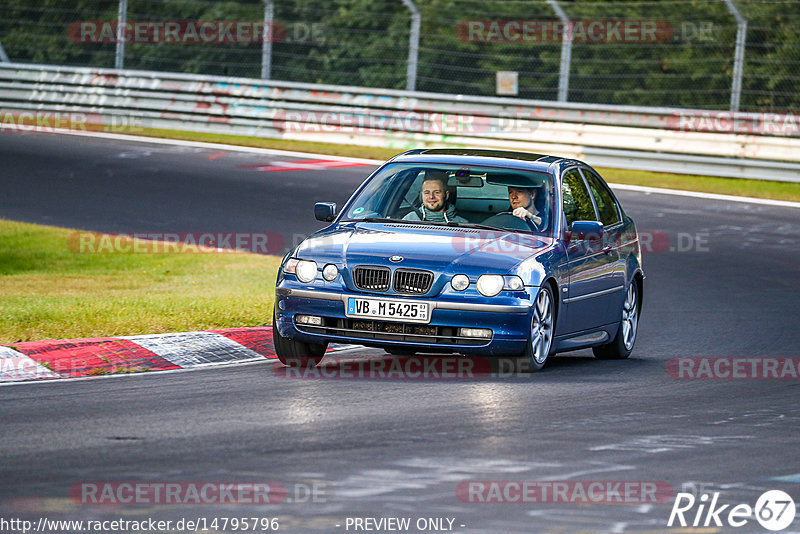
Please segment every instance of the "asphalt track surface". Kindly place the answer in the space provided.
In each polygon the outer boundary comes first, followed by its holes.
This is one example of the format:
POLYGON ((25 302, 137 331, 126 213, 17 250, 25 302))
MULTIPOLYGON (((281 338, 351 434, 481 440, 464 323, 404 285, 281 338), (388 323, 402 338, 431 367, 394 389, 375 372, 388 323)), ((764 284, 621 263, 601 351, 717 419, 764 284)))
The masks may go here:
MULTIPOLYGON (((0 517, 91 519, 278 517, 282 532, 346 532, 347 517, 454 518, 453 532, 677 532, 666 527, 673 502, 628 504, 536 503, 483 504, 460 501, 455 490, 463 481, 667 481, 675 492, 694 487, 710 495, 719 491, 719 503, 752 505, 766 489, 781 489, 800 502, 800 380, 675 380, 666 371, 667 361, 676 357, 797 357, 800 340, 799 315, 800 213, 797 209, 623 191, 617 194, 640 228, 669 242, 645 257, 645 300, 636 347, 629 361, 597 361, 588 350, 559 355, 542 374, 500 373, 466 380, 284 379, 276 362, 89 380, 0 386, 0 517), (265 505, 80 505, 68 499, 70 486, 93 481, 154 483, 184 481, 279 482, 291 490, 287 502, 265 505), (314 484, 326 490, 311 503, 291 494, 314 484)), ((43 134, 2 134, 0 152, 3 162, 0 217, 90 230, 117 231, 269 231, 302 235, 318 227, 311 207, 318 199, 342 202, 369 171, 368 167, 307 171, 263 172, 242 166, 292 158, 43 134)), ((382 350, 360 349, 346 353, 351 358, 383 358, 382 350)), ((745 527, 721 531, 766 532, 752 518, 745 527)))

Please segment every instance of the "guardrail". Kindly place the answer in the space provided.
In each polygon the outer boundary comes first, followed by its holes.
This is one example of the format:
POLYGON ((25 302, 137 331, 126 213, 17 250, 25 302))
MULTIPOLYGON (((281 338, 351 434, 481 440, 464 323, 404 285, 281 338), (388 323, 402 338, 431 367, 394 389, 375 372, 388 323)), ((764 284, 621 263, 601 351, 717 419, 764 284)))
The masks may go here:
POLYGON ((800 117, 784 114, 737 113, 665 108, 641 108, 464 96, 353 87, 319 85, 171 73, 0 63, 0 127, 26 129, 68 128, 136 133, 143 128, 162 128, 287 139, 378 146, 402 149, 423 146, 464 146, 535 151, 583 159, 592 165, 668 172, 800 182, 800 117))

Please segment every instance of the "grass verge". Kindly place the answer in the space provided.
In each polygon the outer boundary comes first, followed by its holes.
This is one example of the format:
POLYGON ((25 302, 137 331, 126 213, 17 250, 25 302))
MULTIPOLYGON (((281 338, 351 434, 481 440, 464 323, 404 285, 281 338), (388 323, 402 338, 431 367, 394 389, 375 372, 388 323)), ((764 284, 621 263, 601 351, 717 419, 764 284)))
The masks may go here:
POLYGON ((280 258, 246 253, 215 253, 189 247, 183 253, 108 253, 89 254, 73 252, 68 244, 74 237, 73 230, 0 220, 0 345, 24 341, 177 332, 219 328, 263 325, 271 322, 274 283, 280 258))
POLYGON ((771 181, 684 175, 604 168, 597 169, 608 182, 623 184, 640 185, 652 187, 759 198, 790 201, 800 201, 800 183, 780 182, 771 181))
MULTIPOLYGON (((800 201, 800 183, 795 183, 688 175, 605 168, 597 168, 608 182, 692 191, 791 201, 800 201)), ((188 140, 304 152, 381 160, 385 160, 411 147, 384 148, 298 141, 173 130, 151 129, 137 129, 137 134, 152 137, 188 140)))

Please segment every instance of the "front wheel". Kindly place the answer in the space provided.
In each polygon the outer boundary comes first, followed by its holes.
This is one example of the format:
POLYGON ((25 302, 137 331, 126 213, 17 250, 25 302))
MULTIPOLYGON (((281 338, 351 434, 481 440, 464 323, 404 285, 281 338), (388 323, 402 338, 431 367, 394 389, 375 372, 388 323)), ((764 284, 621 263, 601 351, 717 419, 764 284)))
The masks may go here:
POLYGON ((539 372, 547 362, 550 355, 554 330, 554 310, 552 293, 549 286, 543 284, 536 298, 533 309, 529 337, 524 354, 531 372, 539 372))
POLYGON ((616 336, 610 343, 592 348, 596 358, 601 359, 626 359, 631 354, 637 335, 639 315, 638 282, 633 279, 626 293, 626 297, 622 309, 622 318, 616 336))
POLYGON ((276 316, 273 312, 273 322, 272 326, 273 336, 273 342, 276 354, 280 362, 289 367, 311 368, 316 366, 323 359, 328 343, 318 344, 301 342, 281 336, 276 325, 276 316))

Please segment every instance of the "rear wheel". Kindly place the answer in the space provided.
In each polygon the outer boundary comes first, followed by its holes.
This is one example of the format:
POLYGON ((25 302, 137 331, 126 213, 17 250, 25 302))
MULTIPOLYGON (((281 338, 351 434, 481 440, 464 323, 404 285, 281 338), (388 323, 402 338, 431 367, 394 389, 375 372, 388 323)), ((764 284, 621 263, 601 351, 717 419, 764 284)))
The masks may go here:
POLYGON ((276 316, 273 312, 273 342, 276 354, 280 362, 289 367, 313 368, 323 359, 328 343, 318 344, 301 342, 281 336, 276 325, 276 316))
POLYGON ((615 338, 610 343, 593 348, 593 352, 596 358, 601 359, 626 359, 631 354, 636 338, 638 328, 639 310, 639 306, 638 295, 639 291, 638 282, 634 279, 631 283, 626 293, 626 297, 622 309, 622 318, 615 338))
POLYGON ((543 368, 548 360, 552 346, 552 340, 554 329, 554 310, 552 293, 549 285, 543 285, 536 298, 533 309, 529 337, 524 354, 531 372, 538 372, 543 368))

